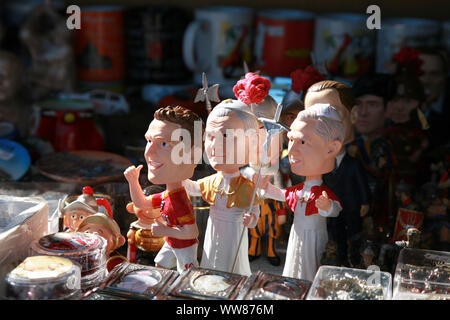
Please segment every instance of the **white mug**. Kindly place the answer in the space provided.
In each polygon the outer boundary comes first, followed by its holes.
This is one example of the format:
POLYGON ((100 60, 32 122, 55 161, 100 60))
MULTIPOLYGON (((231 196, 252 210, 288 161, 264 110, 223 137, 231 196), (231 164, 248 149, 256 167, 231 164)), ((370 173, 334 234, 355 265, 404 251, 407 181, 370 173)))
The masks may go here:
POLYGON ((185 32, 183 42, 183 54, 184 60, 188 68, 195 72, 194 77, 194 82, 201 83, 202 79, 202 72, 206 73, 209 84, 233 84, 244 75, 243 61, 248 63, 251 58, 251 45, 253 21, 253 11, 251 8, 222 6, 216 6, 197 9, 195 13, 195 19, 188 27, 185 32))

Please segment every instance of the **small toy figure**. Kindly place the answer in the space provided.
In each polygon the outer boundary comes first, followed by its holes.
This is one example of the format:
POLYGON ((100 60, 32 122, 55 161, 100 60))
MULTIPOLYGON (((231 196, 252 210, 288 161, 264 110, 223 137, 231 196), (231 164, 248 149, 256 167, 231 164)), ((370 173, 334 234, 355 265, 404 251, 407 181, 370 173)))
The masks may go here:
MULTIPOLYGON (((151 226, 155 221, 157 219, 162 219, 161 214, 161 204, 155 203, 153 208, 146 208, 144 209, 136 207, 132 202, 126 206, 127 211, 136 215, 138 220, 130 224, 130 229, 127 234, 128 244, 127 258, 131 261, 129 262, 147 265, 152 265, 156 254, 161 249, 164 244, 164 237, 154 237, 151 231, 151 226)), ((163 192, 165 187, 157 185, 151 185, 145 189, 143 193, 147 196, 154 194, 163 192)), ((151 198, 156 201, 162 199, 155 198, 151 198)))
POLYGON ((335 108, 327 104, 316 104, 299 113, 296 119, 292 124, 288 134, 289 142, 289 158, 292 170, 296 174, 305 176, 305 182, 299 185, 289 187, 284 190, 275 187, 270 183, 263 187, 265 196, 281 201, 285 201, 294 214, 294 221, 290 233, 283 276, 303 279, 312 281, 320 264, 320 259, 327 243, 328 237, 325 217, 336 217, 342 209, 339 200, 331 190, 322 183, 322 175, 333 170, 336 156, 341 149, 344 138, 344 129, 341 118, 335 108))
POLYGON ((193 266, 198 266, 197 255, 198 237, 198 230, 191 202, 182 184, 183 180, 192 177, 196 164, 195 157, 202 148, 196 142, 194 129, 197 121, 201 128, 202 120, 198 115, 188 109, 178 106, 167 106, 156 111, 145 135, 147 142, 145 153, 145 158, 148 168, 148 180, 155 184, 166 184, 166 191, 146 197, 139 183, 139 174, 143 166, 132 166, 126 169, 124 174, 129 184, 131 198, 135 206, 142 209, 151 208, 160 208, 164 223, 156 219, 150 228, 152 234, 156 237, 166 236, 165 242, 154 261, 156 266, 172 269, 176 267, 180 274, 193 266), (174 137, 178 135, 178 140, 174 137))
POLYGON ((407 240, 398 241, 394 241, 396 245, 402 248, 420 248, 421 233, 418 228, 411 227, 409 228, 408 228, 406 233, 407 235, 407 240))
POLYGON ((425 93, 422 85, 418 78, 421 73, 420 69, 422 62, 419 58, 419 51, 411 48, 405 47, 401 51, 394 55, 394 60, 398 63, 397 72, 394 78, 394 86, 390 97, 388 101, 386 112, 386 117, 391 121, 391 125, 386 128, 385 135, 386 139, 391 143, 393 152, 397 162, 396 170, 396 182, 403 179, 407 183, 414 185, 424 183, 423 178, 417 173, 424 171, 423 155, 429 145, 429 141, 424 131, 428 128, 427 122, 421 110, 421 108, 426 99, 425 93))
POLYGON ((320 261, 320 264, 323 265, 339 266, 339 264, 337 252, 337 244, 334 240, 329 240, 326 245, 325 248, 325 252, 324 252, 320 261))
POLYGON ((383 136, 385 124, 385 115, 387 103, 391 94, 392 84, 392 76, 385 74, 368 74, 359 78, 352 87, 353 89, 356 104, 352 111, 355 111, 355 127, 357 135, 350 148, 353 147, 355 151, 354 156, 360 160, 365 170, 372 198, 370 214, 366 219, 373 219, 376 226, 385 226, 391 221, 394 210, 389 205, 389 200, 393 197, 391 192, 393 183, 392 178, 394 164, 394 158, 389 143, 383 136))
POLYGON ((433 148, 439 146, 447 144, 449 141, 448 135, 442 134, 447 129, 450 122, 450 82, 448 78, 449 66, 449 60, 448 56, 444 50, 437 48, 421 47, 417 49, 420 51, 419 57, 423 62, 421 68, 423 72, 419 78, 424 88, 427 104, 423 111, 426 118, 430 126, 428 135, 434 138, 430 140, 430 144, 433 148))
POLYGON ((25 82, 30 91, 32 99, 40 99, 55 91, 72 91, 75 84, 75 65, 74 52, 72 42, 72 34, 66 24, 66 19, 62 16, 48 2, 36 8, 32 12, 25 22, 20 31, 20 37, 28 49, 31 55, 32 61, 31 68, 26 72, 25 82))
POLYGON ((354 140, 354 129, 350 119, 351 111, 355 104, 353 93, 351 88, 343 83, 335 81, 326 80, 316 83, 309 88, 305 97, 305 110, 317 103, 327 103, 335 107, 341 118, 345 131, 344 141, 340 151, 336 158, 335 168, 323 176, 323 183, 334 192, 341 202, 342 206, 342 211, 337 218, 332 218, 328 219, 328 223, 330 238, 334 240, 338 243, 338 250, 340 263, 345 266, 358 264, 360 259, 359 249, 361 240, 362 224, 362 218, 366 216, 369 210, 370 200, 370 191, 367 180, 366 174, 358 159, 351 157, 346 151, 345 146, 354 140))
POLYGON ((187 180, 182 183, 191 196, 201 196, 210 206, 210 210, 205 235, 202 258, 199 266, 249 276, 251 272, 248 254, 248 237, 239 238, 248 227, 254 227, 259 217, 259 211, 258 198, 255 199, 253 207, 249 208, 255 184, 241 175, 239 168, 247 165, 250 161, 250 155, 257 157, 257 154, 249 152, 252 132, 256 136, 258 125, 257 119, 247 104, 238 100, 229 99, 221 102, 213 108, 207 119, 205 133, 205 150, 210 164, 218 173, 195 181, 187 180), (237 255, 236 263, 234 271, 232 271, 234 262, 237 255))
POLYGON ((79 226, 81 222, 91 215, 95 214, 99 212, 99 206, 104 206, 108 212, 110 218, 113 218, 111 209, 111 205, 107 199, 101 198, 96 199, 94 196, 93 189, 88 186, 82 188, 82 194, 74 201, 67 205, 68 206, 63 207, 63 201, 59 200, 59 210, 63 218, 63 223, 65 228, 68 228, 64 231, 71 232, 75 232, 79 226))
POLYGON ((123 245, 126 241, 124 236, 120 233, 120 229, 117 223, 111 218, 102 213, 97 213, 89 216, 80 223, 76 231, 96 234, 102 237, 107 241, 106 252, 108 259, 106 263, 108 272, 112 270, 114 266, 127 260, 127 259, 119 254, 112 255, 115 250, 123 245))

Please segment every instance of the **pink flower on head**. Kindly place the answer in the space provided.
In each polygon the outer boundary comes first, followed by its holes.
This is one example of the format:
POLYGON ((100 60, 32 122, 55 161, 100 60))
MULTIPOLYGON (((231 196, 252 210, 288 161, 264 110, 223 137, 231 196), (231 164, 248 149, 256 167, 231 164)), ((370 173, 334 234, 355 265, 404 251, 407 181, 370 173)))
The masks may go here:
POLYGON ((318 82, 325 80, 325 76, 318 72, 315 68, 311 66, 307 66, 304 70, 298 69, 292 72, 290 76, 291 76, 292 82, 291 89, 299 94, 303 89, 305 92, 309 87, 318 82))
POLYGON ((258 104, 262 102, 268 94, 271 86, 270 81, 264 77, 248 72, 244 79, 239 80, 233 88, 236 98, 248 105, 253 103, 258 104))

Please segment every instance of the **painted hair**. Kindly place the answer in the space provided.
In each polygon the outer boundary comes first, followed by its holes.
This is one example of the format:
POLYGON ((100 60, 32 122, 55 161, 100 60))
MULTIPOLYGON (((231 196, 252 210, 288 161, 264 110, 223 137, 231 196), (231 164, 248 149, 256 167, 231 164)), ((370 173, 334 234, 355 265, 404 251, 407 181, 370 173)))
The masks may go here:
POLYGON ((258 125, 257 118, 247 105, 239 100, 228 99, 223 101, 214 107, 209 115, 207 119, 207 126, 211 119, 219 118, 236 114, 241 121, 243 122, 245 131, 251 129, 258 130, 258 125))

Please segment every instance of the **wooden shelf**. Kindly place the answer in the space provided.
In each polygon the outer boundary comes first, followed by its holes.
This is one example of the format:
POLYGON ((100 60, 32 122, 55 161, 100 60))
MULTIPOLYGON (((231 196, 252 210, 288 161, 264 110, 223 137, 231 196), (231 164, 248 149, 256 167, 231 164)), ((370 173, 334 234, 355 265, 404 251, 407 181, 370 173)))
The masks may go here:
POLYGON ((450 20, 450 1, 446 0, 434 0, 430 1, 418 0, 401 1, 383 0, 374 1, 372 0, 320 0, 316 1, 304 0, 221 0, 191 0, 187 1, 179 0, 71 0, 69 4, 88 5, 104 5, 108 4, 132 6, 170 5, 192 9, 200 7, 215 5, 230 5, 251 7, 255 9, 284 8, 291 8, 312 11, 318 14, 322 13, 337 12, 351 12, 355 13, 366 14, 366 8, 372 4, 377 4, 381 9, 382 19, 392 17, 406 17, 427 18, 441 20, 450 20))

